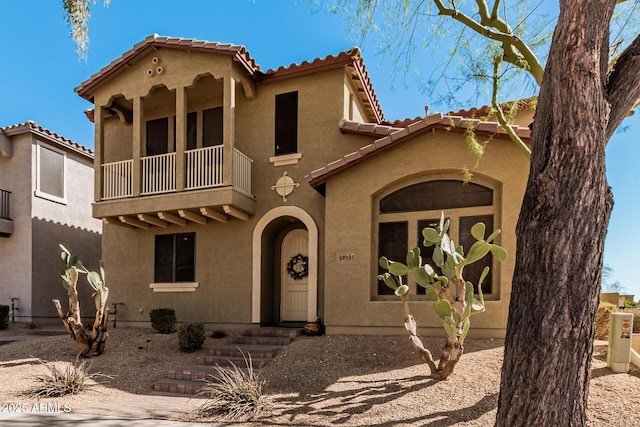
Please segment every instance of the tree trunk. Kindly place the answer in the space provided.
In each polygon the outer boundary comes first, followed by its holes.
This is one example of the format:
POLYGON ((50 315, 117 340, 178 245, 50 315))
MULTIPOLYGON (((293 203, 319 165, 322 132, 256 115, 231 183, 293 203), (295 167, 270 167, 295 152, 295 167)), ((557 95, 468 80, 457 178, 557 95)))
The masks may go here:
POLYGON ((586 426, 587 397, 593 348, 595 318, 598 304, 604 242, 613 200, 606 180, 604 151, 609 138, 608 132, 611 109, 607 91, 607 76, 609 24, 615 1, 596 0, 585 2, 561 1, 560 12, 543 80, 531 137, 532 153, 530 174, 517 228, 517 255, 509 315, 496 426, 586 426))

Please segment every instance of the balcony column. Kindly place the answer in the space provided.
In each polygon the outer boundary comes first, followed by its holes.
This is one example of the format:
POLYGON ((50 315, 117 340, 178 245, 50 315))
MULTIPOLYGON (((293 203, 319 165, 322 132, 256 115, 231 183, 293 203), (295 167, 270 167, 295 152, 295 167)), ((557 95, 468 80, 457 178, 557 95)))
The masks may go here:
POLYGON ((146 128, 144 120, 143 101, 141 97, 133 97, 133 137, 132 188, 132 193, 133 197, 140 197, 142 185, 141 178, 141 159, 144 153, 143 152, 144 144, 146 133, 146 128))
POLYGON ((176 88, 176 136, 176 148, 175 146, 176 160, 175 170, 176 176, 176 191, 180 192, 185 190, 186 167, 185 169, 185 155, 187 135, 187 97, 186 88, 182 86, 176 88))
POLYGON ((234 155, 235 117, 236 93, 236 80, 232 77, 224 78, 223 107, 223 184, 229 186, 233 186, 233 175, 234 167, 233 163, 234 155))
POLYGON ((95 106, 94 109, 94 186, 94 200, 97 202, 101 200, 103 195, 103 170, 102 166, 104 162, 103 154, 104 142, 104 110, 102 106, 95 106))

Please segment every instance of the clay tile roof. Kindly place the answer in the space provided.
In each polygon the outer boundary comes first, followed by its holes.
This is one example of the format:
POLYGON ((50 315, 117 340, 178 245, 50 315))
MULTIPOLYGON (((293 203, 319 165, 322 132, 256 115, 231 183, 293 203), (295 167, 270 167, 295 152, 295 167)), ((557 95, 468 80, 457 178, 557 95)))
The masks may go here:
POLYGON ((84 156, 90 159, 94 159, 94 154, 92 150, 77 143, 54 132, 39 125, 33 121, 27 121, 27 122, 0 128, 0 132, 7 136, 11 136, 23 134, 29 132, 62 148, 68 149, 84 156))
POLYGON ((214 52, 233 56, 235 61, 241 64, 249 75, 253 76, 257 76, 260 71, 260 67, 250 55, 244 46, 215 42, 201 41, 193 39, 166 37, 154 34, 147 37, 142 41, 133 46, 133 48, 126 52, 119 58, 113 61, 80 85, 75 90, 79 95, 86 99, 90 99, 89 90, 107 78, 121 67, 138 56, 149 48, 167 47, 179 49, 214 52))
POLYGON ((310 62, 306 60, 299 64, 294 63, 287 66, 282 66, 276 69, 269 69, 264 75, 261 81, 264 84, 296 76, 299 76, 346 66, 349 68, 352 81, 356 89, 362 103, 370 116, 375 119, 377 123, 383 123, 385 120, 380 104, 363 61, 359 47, 355 47, 335 55, 329 55, 323 58, 316 58, 310 62))
POLYGON ((339 123, 340 130, 344 133, 352 133, 380 137, 389 135, 401 129, 401 127, 397 127, 374 123, 363 123, 342 119, 339 123))
POLYGON ((263 72, 244 46, 239 45, 190 39, 166 37, 155 34, 147 37, 121 56, 83 82, 75 90, 80 96, 90 101, 92 97, 91 90, 128 63, 150 48, 172 48, 215 53, 233 56, 234 61, 242 65, 248 75, 252 77, 256 83, 266 84, 284 79, 301 76, 342 67, 348 68, 357 93, 369 116, 379 124, 385 121, 383 112, 360 54, 360 49, 356 47, 338 54, 303 62, 299 64, 293 63, 288 66, 283 66, 263 72))
MULTIPOLYGON (((473 127, 476 133, 502 139, 508 139, 506 132, 497 122, 486 122, 478 120, 473 120, 463 116, 447 115, 436 113, 416 120, 412 120, 406 127, 400 128, 389 126, 352 122, 341 119, 340 128, 343 132, 357 133, 376 136, 382 134, 387 130, 391 132, 382 137, 352 153, 346 155, 339 159, 311 172, 305 177, 308 183, 315 187, 325 182, 327 178, 370 157, 411 139, 431 129, 440 129, 462 133, 466 132, 469 127, 473 127), (378 133, 373 129, 378 129, 378 133)), ((527 143, 530 137, 530 128, 512 125, 512 129, 527 143)))
MULTIPOLYGON (((467 118, 488 118, 493 117, 492 108, 491 106, 486 105, 478 108, 474 107, 470 109, 462 109, 455 112, 451 111, 448 113, 449 115, 460 116, 467 118)), ((535 97, 529 97, 531 98, 518 99, 520 100, 507 102, 500 104, 505 108, 509 108, 517 103, 518 106, 525 106, 529 105, 534 101, 535 97)))

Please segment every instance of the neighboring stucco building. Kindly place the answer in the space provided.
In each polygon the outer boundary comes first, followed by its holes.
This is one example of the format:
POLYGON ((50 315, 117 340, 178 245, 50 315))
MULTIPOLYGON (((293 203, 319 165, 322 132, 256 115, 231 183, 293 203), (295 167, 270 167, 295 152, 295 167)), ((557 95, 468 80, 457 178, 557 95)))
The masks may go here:
MULTIPOLYGON (((16 321, 32 321, 38 324, 60 322, 51 298, 59 298, 66 310, 67 299, 60 275, 62 266, 58 244, 63 244, 75 254, 89 267, 96 268, 101 255, 101 222, 91 217, 91 205, 93 197, 93 155, 92 151, 30 121, 22 124, 0 128, 0 304, 11 305, 11 298, 17 298, 15 317, 16 321)), ((84 306, 94 307, 89 285, 79 281, 79 290, 84 306)))
MULTIPOLYGON (((377 280, 379 254, 397 256, 416 246, 418 229, 443 211, 452 220, 452 238, 465 241, 471 220, 480 218, 505 231, 498 240, 512 255, 503 265, 495 265, 486 289, 489 311, 474 318, 475 336, 503 336, 515 258, 515 225, 526 182, 528 162, 495 123, 470 119, 475 110, 390 123, 386 121, 357 48, 332 56, 263 72, 243 46, 155 36, 149 36, 75 89, 96 107, 87 114, 95 122, 95 202, 92 215, 104 221, 103 256, 107 266, 112 300, 125 304, 118 308, 118 323, 147 324, 151 308, 174 307, 179 321, 203 321, 211 327, 241 327, 302 322, 321 318, 328 333, 402 333, 402 307, 377 280), (463 186, 461 169, 477 163, 464 141, 470 127, 481 140, 492 139, 470 185, 463 186), (411 203, 411 194, 422 194, 411 203)), ((414 288, 415 312, 419 325, 429 328, 439 326, 429 302, 414 288)), ((529 135, 530 112, 524 112, 513 129, 526 140, 529 135)))

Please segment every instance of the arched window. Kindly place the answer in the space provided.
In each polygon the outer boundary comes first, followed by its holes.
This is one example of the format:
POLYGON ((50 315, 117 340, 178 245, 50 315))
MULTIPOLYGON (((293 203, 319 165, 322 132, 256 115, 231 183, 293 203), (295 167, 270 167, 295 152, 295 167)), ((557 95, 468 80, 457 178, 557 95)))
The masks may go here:
MULTIPOLYGON (((416 246, 420 248, 423 261, 432 264, 433 247, 423 247, 422 228, 438 226, 441 211, 451 222, 449 233, 454 242, 468 250, 475 240, 470 233, 471 227, 478 222, 482 222, 487 226, 487 235, 493 231, 496 210, 493 189, 476 183, 465 183, 457 180, 433 180, 410 184, 384 195, 378 199, 376 216, 377 228, 377 257, 385 256, 389 259, 404 262, 408 251, 416 246)), ((463 277, 476 285, 485 266, 493 266, 491 255, 465 268, 463 277)), ((494 290, 492 272, 489 273, 482 286, 483 292, 490 295, 494 290)), ((393 294, 393 290, 386 286, 382 281, 378 281, 376 295, 381 296, 393 294)), ((419 296, 425 294, 424 288, 410 281, 412 293, 419 296)), ((378 268, 378 274, 383 273, 382 269, 378 268)))

